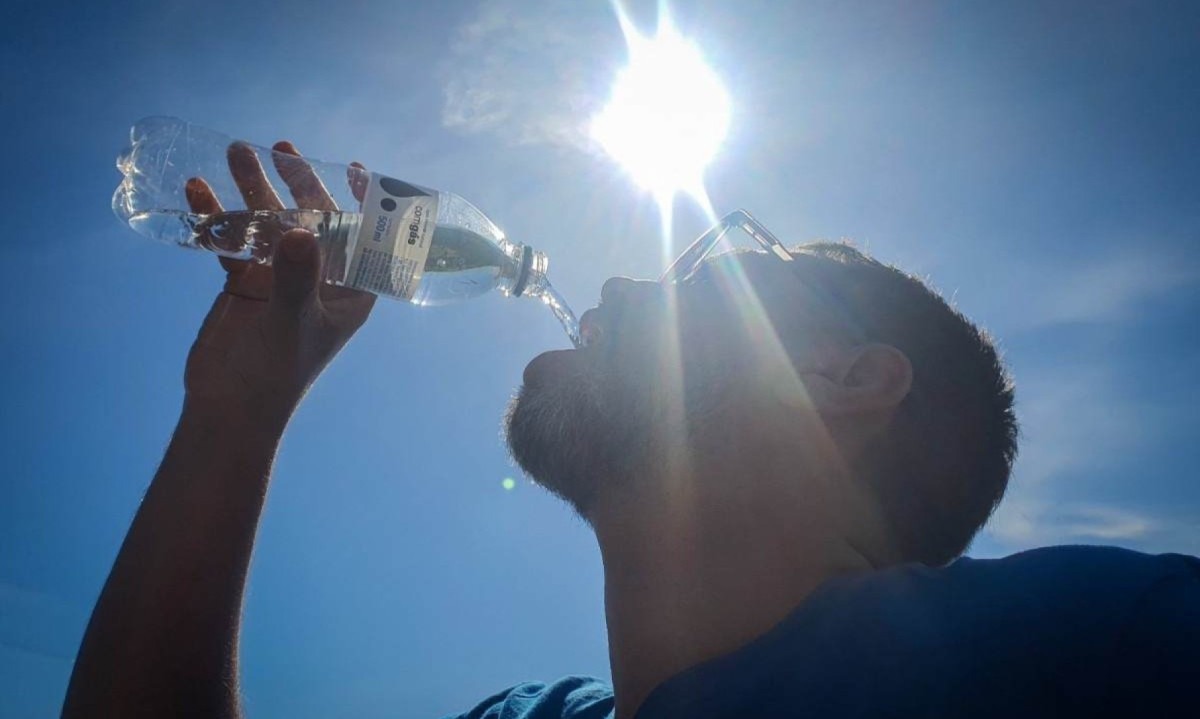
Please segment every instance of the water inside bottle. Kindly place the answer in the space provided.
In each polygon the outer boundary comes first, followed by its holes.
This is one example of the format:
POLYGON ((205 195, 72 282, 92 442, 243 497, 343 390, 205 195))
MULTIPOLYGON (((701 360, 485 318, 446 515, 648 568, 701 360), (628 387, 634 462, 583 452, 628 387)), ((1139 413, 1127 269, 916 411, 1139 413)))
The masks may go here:
MULTIPOLYGON (((125 219, 133 229, 152 238, 191 248, 208 250, 225 257, 268 263, 272 258, 274 244, 286 229, 296 227, 308 229, 321 238, 327 262, 325 281, 343 285, 345 272, 343 248, 357 230, 361 216, 355 213, 289 209, 277 211, 233 211, 210 215, 171 210, 132 212, 125 219)), ((424 305, 442 304, 481 295, 495 286, 499 268, 506 256, 493 242, 477 233, 457 228, 437 227, 424 275, 413 302, 424 305)), ((576 348, 582 347, 578 319, 556 289, 543 279, 535 294, 552 312, 576 348)))
POLYGON ((236 259, 269 262, 273 254, 274 243, 290 228, 305 228, 322 239, 324 245, 343 243, 358 226, 358 214, 350 213, 290 209, 275 211, 232 211, 208 215, 174 210, 143 211, 131 213, 126 220, 133 229, 152 238, 191 248, 208 250, 220 255, 236 259))

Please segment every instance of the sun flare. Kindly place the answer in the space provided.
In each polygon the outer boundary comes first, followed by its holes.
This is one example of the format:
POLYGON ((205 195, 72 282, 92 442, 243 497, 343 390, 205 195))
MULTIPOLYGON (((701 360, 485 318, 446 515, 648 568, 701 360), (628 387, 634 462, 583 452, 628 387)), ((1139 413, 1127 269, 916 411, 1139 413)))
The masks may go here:
POLYGON ((628 63, 616 76, 608 103, 592 122, 591 134, 617 162, 623 166, 638 184, 651 191, 663 205, 679 192, 689 193, 708 211, 708 201, 703 186, 704 169, 717 152, 728 131, 731 113, 730 97, 720 79, 705 61, 699 49, 680 34, 663 5, 655 37, 641 35, 618 4, 616 10, 628 47, 628 63))

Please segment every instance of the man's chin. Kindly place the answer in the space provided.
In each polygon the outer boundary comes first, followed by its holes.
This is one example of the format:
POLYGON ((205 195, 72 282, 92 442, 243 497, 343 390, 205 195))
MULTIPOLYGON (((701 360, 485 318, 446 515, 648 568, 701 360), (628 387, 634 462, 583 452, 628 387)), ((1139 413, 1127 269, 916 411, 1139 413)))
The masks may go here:
POLYGON ((524 371, 524 383, 510 403, 504 421, 505 436, 512 457, 532 480, 570 503, 586 519, 598 493, 618 491, 640 473, 637 468, 647 455, 651 424, 651 392, 629 381, 628 364, 616 363, 603 348, 550 351, 533 358, 524 371))
POLYGON ((577 374, 581 369, 580 364, 583 359, 579 350, 569 349, 547 351, 536 356, 528 363, 523 373, 523 383, 525 387, 539 386, 547 382, 566 379, 572 374, 577 374))
POLYGON ((504 420, 504 432, 511 456, 526 474, 537 483, 571 504, 583 515, 596 490, 595 479, 604 475, 604 458, 613 429, 605 419, 605 410, 600 395, 597 376, 587 370, 587 362, 578 351, 565 350, 544 353, 531 361, 525 371, 525 381, 510 401, 504 420))

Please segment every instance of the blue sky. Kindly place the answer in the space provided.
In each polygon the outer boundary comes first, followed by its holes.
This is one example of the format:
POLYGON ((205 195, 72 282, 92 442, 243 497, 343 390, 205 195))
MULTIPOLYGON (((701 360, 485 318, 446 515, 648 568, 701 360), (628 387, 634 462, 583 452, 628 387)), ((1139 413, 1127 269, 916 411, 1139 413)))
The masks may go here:
MULTIPOLYGON (((555 283, 580 311, 592 303, 609 275, 656 276, 664 264, 657 209, 581 132, 624 59, 624 42, 608 3, 486 0, 465 2, 227 3, 11 3, 0 37, 8 229, 0 240, 3 388, 0 500, 0 717, 41 717, 57 713, 83 625, 178 416, 183 358, 221 278, 215 260, 148 242, 117 223, 107 204, 119 177, 112 164, 130 123, 146 114, 171 114, 263 144, 285 137, 322 160, 358 160, 403 179, 458 192, 488 212, 510 235, 548 252, 555 283)), ((1200 482, 1196 480, 1200 286, 1200 92, 1200 11, 1194 3, 853 3, 708 0, 672 4, 679 26, 701 45, 734 98, 732 133, 708 172, 707 186, 718 212, 744 205, 787 241, 842 237, 924 276, 998 336, 1018 383, 1024 445, 1007 501, 971 551, 993 557, 1041 544, 1083 542, 1200 554, 1200 482)), ((499 440, 499 415, 528 358, 566 341, 548 312, 537 303, 492 298, 431 310, 386 302, 313 390, 285 438, 255 557, 242 642, 245 689, 250 716, 434 716, 458 710, 515 681, 581 673, 608 676, 599 559, 590 533, 567 510, 523 480, 506 492, 501 480, 516 475, 499 440)), ((684 201, 676 209, 675 247, 705 229, 701 213, 684 201)), ((632 18, 645 30, 653 28, 653 4, 631 3, 632 18)))

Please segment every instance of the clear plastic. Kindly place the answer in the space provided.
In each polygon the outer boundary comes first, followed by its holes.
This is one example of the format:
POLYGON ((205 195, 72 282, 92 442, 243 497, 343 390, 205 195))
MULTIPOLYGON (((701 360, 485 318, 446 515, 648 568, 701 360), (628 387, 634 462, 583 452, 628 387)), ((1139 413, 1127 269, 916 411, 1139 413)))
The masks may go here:
MULTIPOLYGON (((234 140, 228 136, 170 117, 146 117, 131 128, 130 143, 116 158, 123 179, 112 200, 115 214, 137 232, 158 241, 205 250, 236 259, 270 263, 274 243, 287 229, 302 227, 317 235, 326 258, 324 282, 355 287, 346 263, 363 221, 361 194, 353 189, 365 187, 371 175, 361 168, 293 156, 245 143, 239 144, 252 150, 282 200, 290 199, 279 170, 287 172, 299 162, 312 169, 338 207, 335 211, 296 209, 269 211, 248 208, 231 174, 227 152, 234 140), (203 177, 222 204, 223 212, 209 215, 191 212, 184 190, 190 178, 203 177)), ((435 226, 420 280, 408 301, 420 305, 437 305, 473 298, 497 289, 505 295, 538 297, 551 308, 576 346, 580 345, 578 325, 573 313, 545 278, 548 261, 543 253, 506 239, 502 231, 482 212, 454 193, 418 188, 436 197, 435 226)))

